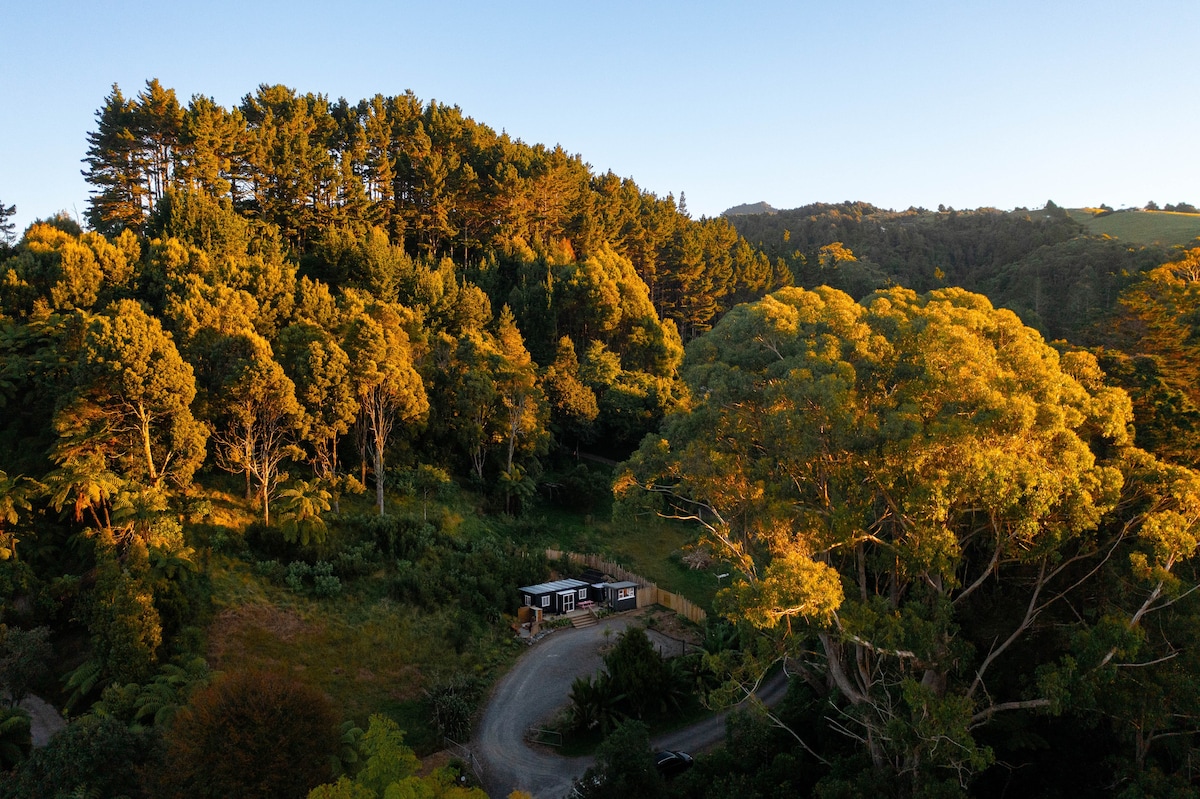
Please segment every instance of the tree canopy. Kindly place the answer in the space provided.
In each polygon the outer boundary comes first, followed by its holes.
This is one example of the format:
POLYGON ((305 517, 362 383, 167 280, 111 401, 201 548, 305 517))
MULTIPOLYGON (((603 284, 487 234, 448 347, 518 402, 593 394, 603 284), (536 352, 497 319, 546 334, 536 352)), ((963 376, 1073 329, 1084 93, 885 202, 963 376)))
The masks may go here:
POLYGON ((629 504, 701 523, 711 542, 743 575, 724 598, 734 617, 779 636, 786 653, 816 650, 820 664, 810 676, 840 709, 838 725, 868 753, 871 763, 919 791, 944 781, 964 787, 995 759, 979 732, 1003 713, 1058 708, 1055 679, 1099 679, 1105 667, 1139 657, 1120 637, 1136 636, 1147 613, 1165 607, 1187 590, 1173 571, 1193 555, 1200 523, 1200 477, 1131 447, 1131 403, 1123 391, 1107 387, 1093 357, 1077 351, 1060 355, 1010 312, 994 310, 985 298, 952 288, 921 295, 900 288, 877 293, 859 303, 835 289, 786 289, 730 312, 712 332, 690 344, 684 369, 694 404, 666 421, 662 437, 648 436, 618 486, 629 504), (1103 620, 1088 610, 1097 597, 1090 585, 1110 569, 1128 584, 1122 596, 1106 596, 1103 620), (1093 643, 1087 653, 1045 644, 1044 635, 1067 627, 1093 643), (1022 680, 1019 669, 1036 670, 1041 680, 1022 680))

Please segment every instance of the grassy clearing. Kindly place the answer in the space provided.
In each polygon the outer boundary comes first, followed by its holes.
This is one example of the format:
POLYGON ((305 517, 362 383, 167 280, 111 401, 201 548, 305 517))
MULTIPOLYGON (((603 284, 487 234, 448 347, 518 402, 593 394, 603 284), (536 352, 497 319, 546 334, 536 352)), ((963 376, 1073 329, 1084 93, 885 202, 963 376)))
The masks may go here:
POLYGON ((1200 214, 1191 214, 1157 211, 1123 211, 1096 217, 1091 209, 1073 209, 1068 212, 1071 218, 1084 224, 1092 235, 1108 235, 1133 244, 1145 246, 1156 244, 1164 246, 1198 246, 1196 240, 1200 235, 1200 214))
POLYGON ((692 569, 680 559, 696 544, 699 531, 694 525, 651 517, 638 520, 635 524, 614 522, 611 517, 611 500, 587 513, 583 515, 554 510, 537 511, 534 515, 540 535, 537 544, 570 551, 598 554, 625 567, 658 585, 662 589, 680 594, 710 611, 713 599, 719 586, 716 575, 729 571, 728 564, 718 561, 703 569, 692 569))
POLYGON ((211 666, 219 671, 261 668, 285 671, 326 692, 348 717, 365 727, 371 713, 385 713, 407 731, 407 742, 419 752, 430 751, 438 745, 426 714, 424 690, 437 681, 457 675, 467 675, 489 681, 509 665, 522 649, 501 624, 484 629, 468 648, 458 651, 449 643, 451 627, 459 622, 451 608, 443 613, 429 613, 373 595, 379 576, 364 578, 360 591, 351 590, 336 599, 318 600, 300 596, 263 580, 240 561, 223 560, 213 566, 213 582, 218 611, 209 632, 208 654, 211 666))
MULTIPOLYGON (((394 719, 406 733, 406 742, 421 754, 440 748, 428 711, 425 690, 440 682, 463 677, 488 683, 505 670, 524 648, 512 636, 504 618, 489 622, 466 620, 453 605, 427 611, 389 599, 390 574, 383 566, 375 573, 344 583, 341 596, 325 600, 295 593, 261 573, 240 554, 245 529, 259 517, 238 492, 238 485, 215 475, 203 493, 213 509, 205 521, 191 528, 211 581, 214 615, 208 628, 206 656, 213 670, 230 671, 260 668, 286 672, 327 693, 345 716, 365 728, 369 715, 380 712, 394 719)), ((451 506, 429 507, 457 536, 485 530, 486 520, 477 525, 463 524, 464 514, 473 514, 469 497, 454 497, 451 506)), ((342 513, 374 513, 372 497, 345 497, 342 503, 342 513)), ((420 501, 390 497, 389 511, 421 514, 420 501)), ((336 525, 330 529, 332 541, 341 537, 336 525)))
MULTIPOLYGON (((388 598, 392 576, 385 563, 377 572, 344 584, 342 594, 332 600, 297 594, 271 579, 240 555, 243 531, 258 518, 254 508, 242 498, 238 481, 214 475, 205 492, 213 511, 197 529, 211 581, 215 611, 208 633, 208 658, 213 669, 228 671, 253 668, 282 669, 326 692, 348 717, 364 726, 371 713, 383 713, 396 720, 417 752, 430 752, 438 746, 427 708, 425 691, 435 684, 464 676, 488 684, 502 673, 524 648, 512 638, 505 619, 471 626, 470 635, 462 633, 463 617, 453 605, 427 611, 388 598)), ((679 558, 696 541, 694 527, 651 517, 632 526, 611 521, 611 500, 602 500, 587 514, 544 505, 517 519, 483 515, 479 498, 466 491, 456 491, 427 507, 412 497, 388 496, 388 512, 437 518, 441 529, 456 538, 469 539, 496 530, 531 549, 550 547, 598 553, 710 609, 718 584, 715 574, 729 570, 720 562, 705 570, 691 570, 679 558)), ((372 495, 342 497, 343 514, 374 513, 372 495)), ((342 533, 334 525, 327 548, 332 552, 351 542, 341 540, 342 533)))

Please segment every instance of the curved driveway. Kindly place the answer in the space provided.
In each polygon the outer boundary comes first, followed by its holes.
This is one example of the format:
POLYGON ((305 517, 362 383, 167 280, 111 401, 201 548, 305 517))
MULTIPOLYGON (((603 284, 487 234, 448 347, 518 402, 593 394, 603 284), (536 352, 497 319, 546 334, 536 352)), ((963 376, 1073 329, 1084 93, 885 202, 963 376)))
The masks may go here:
MULTIPOLYGON (((542 747, 531 747, 526 740, 527 729, 551 724, 556 713, 566 705, 573 679, 597 673, 603 665, 601 647, 631 624, 628 617, 610 617, 591 627, 556 631, 534 645, 495 686, 472 741, 472 751, 482 764, 486 790, 492 799, 505 799, 514 788, 526 791, 536 799, 560 799, 569 792, 573 779, 581 775, 595 760, 591 756, 568 758, 559 756, 542 747)), ((661 736, 652 742, 656 749, 682 749, 699 752, 724 740, 725 712, 686 728, 661 736)), ((770 705, 786 690, 786 679, 778 674, 760 689, 759 696, 770 705)), ((658 636, 652 629, 646 632, 661 649, 679 644, 658 636)))

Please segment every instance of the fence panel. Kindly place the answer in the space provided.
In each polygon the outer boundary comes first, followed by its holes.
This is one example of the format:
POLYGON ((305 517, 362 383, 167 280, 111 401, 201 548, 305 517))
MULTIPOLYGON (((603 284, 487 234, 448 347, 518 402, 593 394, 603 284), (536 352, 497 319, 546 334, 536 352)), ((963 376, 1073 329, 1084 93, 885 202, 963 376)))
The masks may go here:
POLYGON ((548 548, 545 554, 550 561, 559 560, 566 557, 573 563, 582 565, 610 575, 617 581, 626 581, 638 584, 637 601, 638 610, 658 603, 696 623, 702 623, 707 617, 706 611, 685 597, 661 589, 655 584, 615 563, 603 560, 599 555, 592 554, 566 553, 548 548))

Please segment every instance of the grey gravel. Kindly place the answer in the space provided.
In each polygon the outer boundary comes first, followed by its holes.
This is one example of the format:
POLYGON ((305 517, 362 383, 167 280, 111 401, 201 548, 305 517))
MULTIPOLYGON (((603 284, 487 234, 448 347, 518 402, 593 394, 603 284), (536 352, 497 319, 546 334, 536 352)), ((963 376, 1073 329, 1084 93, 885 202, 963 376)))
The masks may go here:
MULTIPOLYGON (((594 763, 594 757, 563 758, 551 747, 529 743, 525 735, 530 729, 551 724, 567 704, 572 682, 578 677, 597 674, 603 664, 602 652, 627 627, 637 623, 636 616, 607 617, 594 627, 559 630, 532 645, 493 689, 472 741, 471 750, 483 772, 484 787, 491 799, 504 799, 516 788, 527 792, 537 799, 562 799, 570 790, 572 782, 594 763)), ((688 727, 653 739, 654 748, 700 752, 724 742, 726 711, 688 727)), ((786 679, 781 673, 766 681, 757 694, 766 704, 773 704, 786 692, 786 679)), ((678 654, 681 643, 648 629, 647 634, 664 655, 678 654)))

